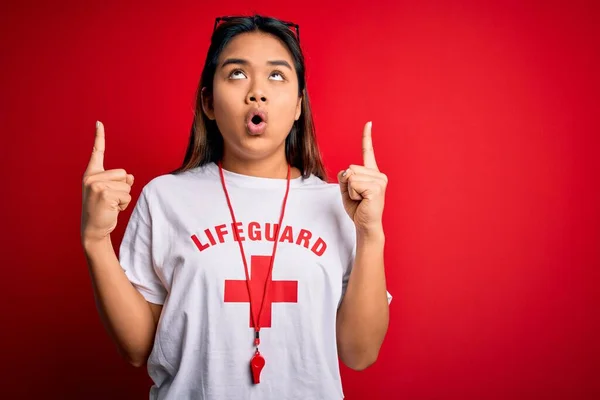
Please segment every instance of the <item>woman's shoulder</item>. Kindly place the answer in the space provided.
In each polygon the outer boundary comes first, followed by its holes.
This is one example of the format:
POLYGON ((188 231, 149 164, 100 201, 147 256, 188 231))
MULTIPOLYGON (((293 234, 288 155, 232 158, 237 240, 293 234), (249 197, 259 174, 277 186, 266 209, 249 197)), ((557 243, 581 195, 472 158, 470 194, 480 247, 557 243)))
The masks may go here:
POLYGON ((315 176, 310 177, 312 178, 307 179, 306 184, 301 186, 298 191, 300 195, 298 200, 302 205, 312 209, 324 217, 326 215, 342 219, 347 215, 343 205, 343 201, 340 186, 338 182, 328 181, 315 176))
POLYGON ((187 170, 175 173, 171 172, 158 175, 150 179, 141 189, 141 195, 148 197, 160 197, 166 194, 170 196, 174 195, 177 196, 177 193, 188 190, 192 187, 206 183, 214 183, 218 182, 218 174, 210 164, 206 164, 201 166, 192 168, 187 170))
POLYGON ((333 181, 328 178, 323 179, 315 175, 311 175, 304 179, 298 186, 302 188, 310 191, 314 191, 314 194, 321 193, 324 195, 329 196, 340 194, 340 190, 339 183, 333 181))

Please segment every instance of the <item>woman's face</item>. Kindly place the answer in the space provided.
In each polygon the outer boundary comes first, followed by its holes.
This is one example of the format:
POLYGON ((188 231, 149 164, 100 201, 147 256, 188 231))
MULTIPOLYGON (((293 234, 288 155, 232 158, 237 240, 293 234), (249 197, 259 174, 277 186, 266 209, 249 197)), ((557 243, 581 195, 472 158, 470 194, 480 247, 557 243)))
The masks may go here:
POLYGON ((291 54, 283 42, 275 36, 261 32, 252 32, 236 35, 220 54, 214 78, 212 98, 203 95, 204 110, 208 117, 215 120, 224 139, 226 151, 245 159, 263 159, 285 148, 285 140, 295 121, 300 117, 301 107, 301 98, 298 94, 298 81, 291 54))

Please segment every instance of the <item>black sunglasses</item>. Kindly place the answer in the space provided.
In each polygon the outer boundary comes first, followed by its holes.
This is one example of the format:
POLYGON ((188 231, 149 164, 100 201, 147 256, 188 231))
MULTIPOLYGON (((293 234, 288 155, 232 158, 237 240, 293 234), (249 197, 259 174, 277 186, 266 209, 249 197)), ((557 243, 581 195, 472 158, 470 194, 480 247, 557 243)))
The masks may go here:
MULTIPOLYGON (((230 21, 230 20, 242 18, 249 18, 246 16, 223 16, 221 17, 217 17, 215 20, 214 29, 213 27, 213 32, 216 30, 220 22, 230 21)), ((291 29, 295 29, 295 33, 298 43, 300 42, 299 25, 292 22, 284 21, 280 21, 291 29)))

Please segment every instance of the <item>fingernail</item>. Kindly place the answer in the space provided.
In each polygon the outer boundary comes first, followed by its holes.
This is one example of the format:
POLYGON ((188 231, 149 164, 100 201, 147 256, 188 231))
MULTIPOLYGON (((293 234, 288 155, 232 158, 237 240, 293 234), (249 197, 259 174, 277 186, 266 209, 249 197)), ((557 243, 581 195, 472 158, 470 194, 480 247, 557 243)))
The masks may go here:
POLYGON ((342 174, 343 178, 344 177, 346 176, 348 171, 346 169, 342 174))
POLYGON ((96 129, 99 128, 100 122, 98 121, 96 121, 96 129))

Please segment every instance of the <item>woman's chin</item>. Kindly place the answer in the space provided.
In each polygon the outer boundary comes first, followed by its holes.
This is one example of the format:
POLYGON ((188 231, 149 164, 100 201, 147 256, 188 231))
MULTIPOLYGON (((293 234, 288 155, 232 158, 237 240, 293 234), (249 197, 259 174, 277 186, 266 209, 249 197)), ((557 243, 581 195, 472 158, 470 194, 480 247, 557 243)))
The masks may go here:
POLYGON ((253 137, 249 137, 248 140, 243 140, 238 150, 241 156, 248 159, 257 160, 265 158, 269 156, 276 151, 276 149, 271 142, 262 138, 253 137))

